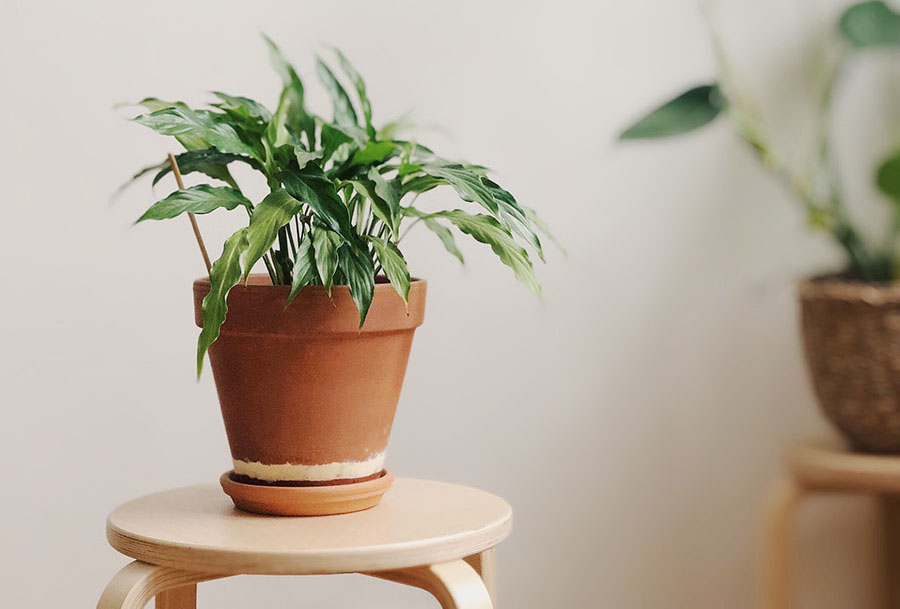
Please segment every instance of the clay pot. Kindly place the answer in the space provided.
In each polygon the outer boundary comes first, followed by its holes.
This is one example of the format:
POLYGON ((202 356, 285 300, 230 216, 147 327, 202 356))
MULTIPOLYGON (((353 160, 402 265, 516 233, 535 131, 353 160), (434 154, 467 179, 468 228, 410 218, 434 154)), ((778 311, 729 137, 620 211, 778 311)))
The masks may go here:
MULTIPOLYGON (((234 464, 233 480, 246 484, 285 486, 306 486, 344 484, 369 480, 383 475, 384 456, 415 330, 423 321, 427 282, 416 280, 411 285, 408 308, 389 283, 376 283, 375 295, 363 328, 359 329, 359 314, 346 286, 334 286, 330 298, 322 287, 305 287, 285 309, 289 286, 273 286, 266 275, 252 275, 247 285, 234 287, 227 298, 228 310, 219 338, 210 348, 209 355, 234 464)), ((196 325, 202 326, 201 301, 209 290, 208 278, 193 282, 196 325)))
POLYGON ((801 308, 803 334, 807 363, 818 400, 825 415, 848 439, 857 449, 872 452, 900 453, 900 286, 887 284, 880 285, 855 282, 835 276, 826 276, 802 282, 798 291, 801 308))

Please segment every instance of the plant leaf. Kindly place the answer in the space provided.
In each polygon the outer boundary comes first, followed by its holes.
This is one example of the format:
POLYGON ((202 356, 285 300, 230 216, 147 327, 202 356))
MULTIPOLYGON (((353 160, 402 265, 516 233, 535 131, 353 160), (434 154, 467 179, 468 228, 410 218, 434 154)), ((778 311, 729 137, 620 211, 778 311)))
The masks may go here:
POLYGON ((352 64, 338 48, 334 47, 333 49, 338 58, 339 63, 343 72, 350 80, 356 89, 360 102, 365 122, 365 126, 370 138, 375 138, 375 130, 372 124, 372 115, 371 104, 367 94, 366 86, 364 80, 352 64))
MULTIPOLYGON (((244 156, 220 152, 214 148, 209 148, 204 150, 190 150, 175 156, 180 171, 184 176, 195 172, 202 173, 212 178, 223 181, 236 190, 240 190, 234 180, 227 166, 232 162, 238 161, 246 163, 252 167, 258 167, 252 160, 244 156)), ((171 166, 165 161, 160 167, 159 171, 154 178, 152 184, 156 185, 160 180, 171 172, 171 166)))
POLYGON ((182 190, 177 190, 165 198, 153 204, 136 222, 137 223, 147 220, 161 220, 173 218, 183 213, 206 214, 220 208, 232 210, 239 206, 251 207, 251 203, 238 191, 228 187, 214 187, 206 184, 202 184, 182 190))
POLYGON ((412 207, 408 207, 403 210, 403 214, 420 218, 423 223, 430 230, 439 238, 447 251, 458 259, 463 264, 465 263, 463 255, 456 245, 454 237, 451 230, 440 223, 433 217, 412 207))
POLYGON ((322 284, 330 296, 335 274, 338 264, 338 251, 343 242, 342 238, 335 232, 327 228, 320 226, 312 229, 312 244, 314 249, 315 263, 322 284))
POLYGON ((399 249, 393 242, 369 235, 369 240, 374 247, 379 263, 388 279, 407 305, 411 279, 405 259, 399 249))
POLYGON ((883 2, 879 0, 862 2, 850 6, 843 14, 840 20, 839 29, 844 38, 852 45, 857 48, 884 46, 893 46, 900 45, 900 15, 883 2))
POLYGON ((534 273, 533 266, 526 250, 517 244, 508 229, 503 226, 493 217, 482 214, 469 214, 461 210, 450 210, 430 214, 431 217, 439 217, 448 219, 460 230, 482 243, 488 244, 501 261, 513 270, 518 280, 538 295, 542 292, 534 273))
POLYGON ((333 106, 334 118, 334 122, 341 126, 351 126, 358 127, 358 122, 356 114, 351 101, 346 91, 334 75, 330 68, 318 57, 316 65, 319 78, 331 97, 333 106))
POLYGON ((218 91, 211 92, 223 102, 214 105, 215 106, 236 116, 247 120, 258 121, 266 123, 271 119, 272 113, 260 103, 248 98, 241 96, 234 96, 218 91))
POLYGON ((302 288, 313 283, 316 278, 316 262, 313 245, 311 236, 307 235, 306 237, 301 239, 297 249, 295 260, 292 273, 292 287, 286 302, 285 308, 291 303, 302 288))
POLYGON ((225 321, 227 313, 227 305, 226 301, 228 293, 241 279, 241 267, 240 260, 241 256, 248 246, 247 237, 248 228, 245 227, 234 233, 224 244, 222 255, 212 266, 210 270, 210 291, 204 298, 201 305, 202 309, 203 326, 198 339, 197 364, 197 371, 198 379, 202 371, 204 355, 219 336, 221 326, 225 321))
POLYGON ((887 159, 882 163, 877 171, 876 182, 880 190, 886 195, 896 202, 900 204, 900 151, 887 159))
POLYGON ((348 241, 356 239, 356 232, 351 223, 348 209, 341 200, 337 193, 334 183, 324 174, 319 166, 310 161, 303 170, 297 171, 284 172, 279 176, 287 192, 296 199, 310 206, 314 213, 325 225, 341 235, 348 241))
POLYGON ((159 133, 179 137, 186 137, 201 140, 206 143, 202 148, 214 147, 222 152, 248 156, 262 162, 257 150, 242 140, 232 126, 218 118, 224 115, 216 115, 203 111, 196 111, 186 107, 179 106, 162 109, 147 115, 140 115, 132 120, 153 129, 159 133))
POLYGON ((338 264, 345 277, 353 299, 356 304, 360 314, 360 328, 362 328, 374 295, 374 266, 368 251, 352 243, 347 243, 338 250, 338 264))
POLYGON ((382 163, 396 152, 396 146, 393 142, 385 141, 373 141, 368 143, 362 148, 358 149, 351 158, 350 165, 368 165, 382 163))
POLYGON ((244 262, 244 281, 248 277, 254 265, 270 248, 276 239, 279 229, 289 222, 302 209, 302 204, 281 187, 269 193, 255 208, 250 219, 247 236, 248 246, 244 262))
POLYGON ((548 225, 539 217, 534 209, 527 207, 523 207, 524 210, 529 221, 551 241, 563 255, 567 257, 568 253, 551 231, 548 225))
POLYGON ((632 125, 619 136, 623 140, 667 137, 692 131, 714 120, 727 104, 716 83, 692 88, 667 102, 632 125))

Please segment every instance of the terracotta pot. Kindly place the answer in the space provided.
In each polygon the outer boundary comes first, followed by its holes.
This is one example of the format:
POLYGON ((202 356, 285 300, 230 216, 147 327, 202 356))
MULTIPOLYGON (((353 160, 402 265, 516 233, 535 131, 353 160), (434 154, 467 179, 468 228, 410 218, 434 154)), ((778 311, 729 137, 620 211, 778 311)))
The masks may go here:
POLYGON ((801 306, 803 335, 807 362, 817 397, 825 416, 861 451, 900 453, 900 285, 856 283, 836 276, 826 276, 801 282, 798 292, 801 306))
MULTIPOLYGON (((423 321, 427 282, 416 280, 411 285, 408 309, 389 283, 379 283, 363 329, 359 329, 359 314, 346 286, 333 286, 331 298, 322 287, 305 287, 286 309, 289 286, 273 286, 266 275, 251 275, 248 285, 234 287, 227 298, 228 312, 218 340, 210 347, 209 355, 234 464, 235 481, 261 485, 304 486, 353 483, 376 478, 382 474, 385 452, 415 330, 423 321)), ((202 326, 201 301, 209 290, 208 279, 194 281, 195 320, 202 326)))

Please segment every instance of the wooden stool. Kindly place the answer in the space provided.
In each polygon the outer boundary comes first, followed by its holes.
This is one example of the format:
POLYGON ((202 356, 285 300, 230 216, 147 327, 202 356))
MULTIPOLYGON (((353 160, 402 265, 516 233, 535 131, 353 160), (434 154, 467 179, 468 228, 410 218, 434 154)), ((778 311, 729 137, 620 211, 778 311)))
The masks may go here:
POLYGON ((101 596, 97 609, 140 609, 155 596, 157 609, 195 609, 197 583, 242 574, 291 575, 360 573, 424 589, 436 597, 444 609, 492 609, 496 602, 493 548, 511 532, 511 511, 509 504, 498 497, 473 488, 422 480, 397 479, 378 507, 356 513, 321 517, 272 517, 240 512, 217 486, 195 486, 153 494, 121 505, 110 514, 107 524, 107 539, 116 550, 135 559, 113 578, 101 596))
MULTIPOLYGON (((851 452, 842 442, 821 440, 796 443, 787 453, 787 474, 773 485, 766 508, 762 567, 763 605, 764 609, 783 609, 795 606, 793 595, 793 578, 795 559, 793 540, 795 512, 801 500, 815 493, 857 493, 881 495, 884 514, 886 573, 900 574, 900 456, 875 455, 851 452)), ((900 577, 888 577, 886 592, 889 607, 900 607, 900 577)))

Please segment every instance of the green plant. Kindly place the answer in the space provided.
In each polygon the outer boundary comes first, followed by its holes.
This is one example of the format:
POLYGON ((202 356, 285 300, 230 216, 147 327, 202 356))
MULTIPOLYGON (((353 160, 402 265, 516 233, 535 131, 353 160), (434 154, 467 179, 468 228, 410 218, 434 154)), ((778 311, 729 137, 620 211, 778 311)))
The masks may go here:
POLYGON ((835 87, 846 68, 849 54, 876 47, 900 47, 900 15, 880 0, 856 3, 844 11, 837 28, 838 56, 828 65, 818 97, 818 131, 816 136, 814 161, 806 172, 800 173, 791 168, 735 83, 720 42, 713 33, 713 46, 716 52, 720 75, 719 81, 692 88, 659 107, 626 129, 619 137, 624 140, 658 138, 685 133, 706 125, 722 114, 730 118, 737 132, 768 169, 779 178, 802 203, 810 226, 829 233, 844 250, 847 260, 847 276, 870 282, 889 282, 900 278, 900 150, 894 153, 880 165, 875 176, 878 187, 890 199, 893 216, 884 243, 874 243, 864 238, 848 214, 833 158, 830 117, 835 87))
MULTIPOLYGON (((376 130, 364 80, 341 52, 335 49, 336 59, 355 96, 354 100, 330 66, 318 58, 317 74, 332 100, 333 117, 330 121, 314 114, 305 106, 303 82, 273 42, 266 37, 274 65, 284 84, 274 113, 254 100, 214 91, 217 100, 206 109, 194 109, 183 103, 147 98, 138 103, 149 112, 131 119, 164 135, 172 136, 187 150, 176 156, 182 174, 201 173, 226 185, 203 184, 176 191, 151 206, 137 221, 169 219, 185 213, 204 214, 220 209, 245 211, 250 222, 226 240, 221 257, 213 264, 210 273, 211 290, 202 303, 204 324, 198 340, 198 375, 202 369, 204 354, 217 337, 227 312, 227 292, 247 277, 258 260, 263 262, 274 285, 291 285, 286 307, 304 286, 321 285, 330 293, 332 286, 346 283, 359 310, 361 328, 373 298, 376 276, 382 272, 406 302, 411 280, 406 261, 398 245, 411 226, 419 222, 436 234, 448 251, 462 262, 450 225, 486 245, 535 293, 541 293, 529 253, 518 241, 526 245, 544 261, 538 230, 546 234, 546 225, 489 176, 486 167, 446 160, 416 142, 396 138, 396 121, 376 130), (416 206, 417 196, 443 185, 452 187, 463 201, 479 205, 484 213, 470 213, 461 209, 426 211, 416 206), (243 163, 264 175, 270 193, 255 205, 243 193, 228 169, 231 163, 243 163)), ((171 170, 165 162, 140 170, 133 179, 155 171, 154 185, 171 170)))

